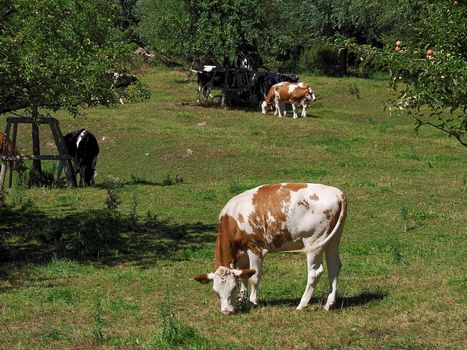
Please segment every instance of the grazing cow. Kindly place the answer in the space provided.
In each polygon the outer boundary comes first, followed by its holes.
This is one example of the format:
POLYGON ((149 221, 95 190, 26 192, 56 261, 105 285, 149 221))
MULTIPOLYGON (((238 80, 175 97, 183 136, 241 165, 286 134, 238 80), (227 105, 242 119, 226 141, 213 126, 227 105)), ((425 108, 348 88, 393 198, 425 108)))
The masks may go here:
POLYGON ((330 283, 330 292, 325 307, 326 311, 333 306, 336 299, 337 279, 341 264, 338 250, 346 214, 346 196, 337 188, 318 184, 296 183, 285 183, 264 185, 247 191, 231 199, 222 210, 219 217, 220 225, 215 247, 215 272, 194 276, 195 280, 205 283, 213 280, 213 288, 220 298, 222 314, 231 314, 235 312, 235 296, 238 278, 241 283, 240 294, 242 298, 246 297, 248 277, 251 285, 250 301, 254 306, 258 304, 257 291, 261 279, 263 258, 268 252, 289 251, 301 251, 307 253, 308 278, 306 288, 297 309, 303 309, 308 305, 314 288, 323 272, 322 258, 325 253, 330 283))
MULTIPOLYGON (((67 147, 69 153, 73 159, 75 173, 80 173, 80 186, 89 186, 94 184, 94 178, 98 153, 99 155, 99 147, 95 136, 90 132, 85 129, 80 129, 80 130, 69 133, 64 137, 67 147)), ((57 178, 59 178, 61 174, 64 165, 62 159, 59 162, 57 173, 57 178)))
POLYGON ((306 117, 306 112, 307 102, 316 100, 316 98, 313 91, 308 84, 283 82, 272 86, 262 104, 262 113, 266 114, 267 110, 272 108, 274 104, 276 110, 274 114, 278 113, 280 118, 282 115, 281 109, 285 117, 286 112, 284 106, 286 102, 291 103, 293 111, 293 119, 299 118, 296 112, 296 104, 300 104, 302 107, 301 117, 306 117))
POLYGON ((197 81, 198 89, 197 100, 199 104, 202 98, 204 102, 207 102, 208 98, 211 97, 210 92, 211 89, 216 89, 224 87, 225 81, 225 71, 221 70, 217 70, 217 66, 213 65, 204 65, 202 71, 197 71, 197 81))
POLYGON ((252 93, 256 96, 258 104, 261 105, 261 101, 266 97, 272 86, 278 83, 284 82, 288 82, 297 83, 300 78, 296 75, 290 74, 286 74, 270 72, 255 72, 252 77, 252 93))
POLYGON ((110 72, 106 74, 108 78, 111 82, 111 89, 117 93, 119 97, 120 104, 124 104, 123 98, 125 97, 124 94, 126 88, 133 84, 137 82, 137 77, 133 74, 114 72, 110 72))

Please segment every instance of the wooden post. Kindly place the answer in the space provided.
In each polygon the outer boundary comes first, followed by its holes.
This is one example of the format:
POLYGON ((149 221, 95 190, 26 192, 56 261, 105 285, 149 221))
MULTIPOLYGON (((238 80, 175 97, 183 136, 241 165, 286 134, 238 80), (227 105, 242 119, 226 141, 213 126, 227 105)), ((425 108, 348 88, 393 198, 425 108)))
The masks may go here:
POLYGON ((71 160, 69 154, 66 143, 61 132, 58 121, 56 119, 50 118, 49 123, 52 132, 61 160, 65 160, 65 164, 69 171, 66 172, 72 187, 77 187, 77 183, 73 165, 71 160))
MULTIPOLYGON (((11 188, 12 186, 13 170, 16 164, 16 160, 11 160, 9 166, 9 173, 8 184, 8 188, 11 188)), ((14 120, 13 122, 13 129, 11 143, 12 141, 13 150, 16 150, 16 145, 17 133, 18 125, 14 120)))
POLYGON ((11 127, 11 123, 7 121, 7 125, 5 129, 4 137, 2 145, 2 163, 0 173, 0 187, 2 191, 4 188, 4 180, 7 166, 9 162, 6 157, 7 157, 8 149, 8 141, 11 127))
POLYGON ((40 138, 39 129, 38 118, 39 116, 37 107, 34 107, 32 111, 32 117, 33 121, 32 126, 32 139, 33 155, 39 158, 35 158, 33 161, 33 170, 36 176, 40 179, 41 177, 42 172, 41 165, 41 160, 39 159, 40 153, 40 138))

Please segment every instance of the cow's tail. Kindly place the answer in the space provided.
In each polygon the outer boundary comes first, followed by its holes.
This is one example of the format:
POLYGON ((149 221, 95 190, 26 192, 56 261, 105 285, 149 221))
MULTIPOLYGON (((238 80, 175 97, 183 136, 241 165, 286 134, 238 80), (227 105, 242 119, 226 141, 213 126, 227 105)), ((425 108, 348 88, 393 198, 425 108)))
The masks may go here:
POLYGON ((312 245, 313 246, 302 248, 304 249, 286 251, 286 252, 297 253, 304 253, 320 251, 324 247, 343 229, 343 225, 345 221, 347 213, 347 200, 345 194, 341 193, 339 201, 340 205, 340 212, 337 221, 332 230, 325 239, 312 245))

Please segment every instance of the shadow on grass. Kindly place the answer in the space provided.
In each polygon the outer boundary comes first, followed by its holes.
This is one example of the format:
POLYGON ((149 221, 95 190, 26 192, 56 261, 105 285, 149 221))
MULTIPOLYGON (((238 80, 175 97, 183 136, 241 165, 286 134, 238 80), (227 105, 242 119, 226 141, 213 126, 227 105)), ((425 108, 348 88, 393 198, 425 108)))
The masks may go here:
MULTIPOLYGON (((215 240, 216 224, 193 223, 181 224, 159 220, 156 215, 147 213, 145 217, 131 217, 131 215, 123 215, 116 211, 106 209, 89 211, 82 213, 72 213, 59 217, 50 217, 40 210, 32 208, 22 209, 0 208, 0 262, 11 263, 16 266, 46 263, 53 258, 66 258, 79 261, 93 261, 108 265, 130 263, 142 267, 151 267, 156 260, 163 259, 179 261, 189 259, 192 252, 205 247, 215 240)), ((4 279, 6 274, 4 270, 0 275, 0 279, 4 279)))
MULTIPOLYGON (((383 300, 387 297, 388 293, 380 290, 372 292, 363 292, 354 296, 350 296, 338 297, 334 306, 333 310, 345 309, 358 306, 362 306, 374 302, 378 302, 383 300)), ((301 298, 286 298, 284 299, 277 299, 265 300, 262 304, 266 306, 280 306, 295 307, 299 305, 301 298)), ((320 298, 312 298, 309 305, 312 306, 316 304, 324 306, 327 296, 320 298)))
POLYGON ((184 179, 177 175, 174 177, 168 175, 161 181, 152 181, 148 180, 138 177, 132 175, 130 180, 106 181, 96 184, 95 187, 97 188, 109 190, 110 189, 116 189, 123 188, 129 186, 141 185, 150 186, 170 186, 183 183, 184 179))

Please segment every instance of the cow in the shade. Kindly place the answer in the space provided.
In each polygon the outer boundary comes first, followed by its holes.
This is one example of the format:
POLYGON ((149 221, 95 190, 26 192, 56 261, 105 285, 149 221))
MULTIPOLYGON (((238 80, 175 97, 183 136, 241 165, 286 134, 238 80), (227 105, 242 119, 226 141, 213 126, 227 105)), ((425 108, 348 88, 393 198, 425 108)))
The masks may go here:
POLYGON ((251 285, 250 302, 256 306, 258 302, 257 291, 261 279, 263 258, 269 252, 292 251, 306 252, 308 275, 306 288, 297 309, 303 309, 308 305, 315 287, 323 271, 323 254, 325 255, 330 283, 330 291, 324 308, 327 310, 333 306, 336 300, 337 280, 341 264, 338 250, 347 210, 345 195, 337 188, 319 184, 299 183, 266 184, 249 190, 231 199, 222 210, 219 217, 220 225, 215 247, 215 272, 193 276, 195 280, 204 283, 212 281, 214 291, 219 295, 222 313, 231 314, 235 312, 237 281, 241 282, 240 297, 245 299, 247 292, 247 280, 251 285))
POLYGON ((301 116, 306 118, 306 109, 308 102, 315 101, 316 98, 313 91, 308 84, 300 83, 281 82, 283 83, 276 84, 271 87, 265 99, 262 104, 262 113, 265 114, 270 109, 275 108, 275 114, 278 113, 279 117, 286 115, 285 107, 285 103, 290 103, 293 110, 293 119, 299 118, 296 112, 296 106, 301 104, 302 108, 301 116))
MULTIPOLYGON (((72 156, 75 173, 80 173, 80 186, 89 186, 94 184, 94 178, 98 153, 99 155, 99 147, 95 136, 90 132, 85 129, 81 129, 76 131, 68 133, 64 137, 69 154, 72 156)), ((57 178, 59 178, 61 174, 64 165, 64 161, 60 160, 59 163, 57 173, 57 178)))
POLYGON ((10 156, 15 155, 16 152, 11 141, 7 138, 5 141, 5 134, 2 132, 0 132, 0 154, 2 154, 3 150, 3 145, 6 140, 6 156, 10 156))

